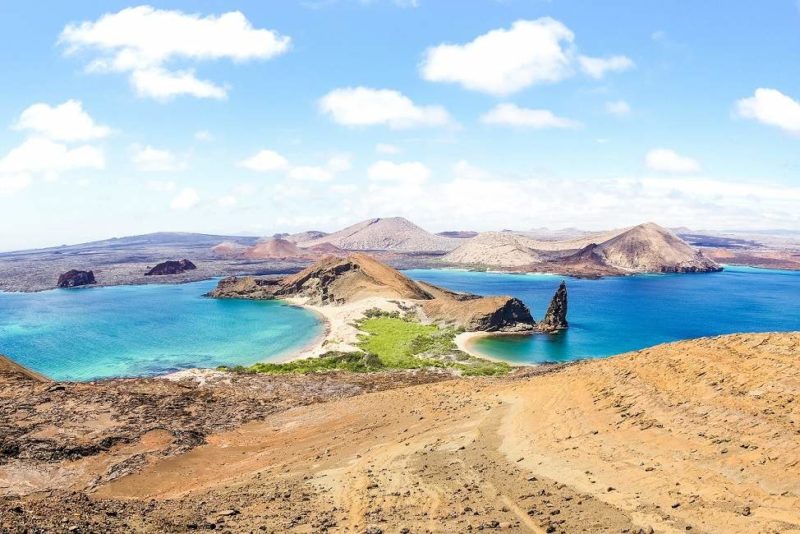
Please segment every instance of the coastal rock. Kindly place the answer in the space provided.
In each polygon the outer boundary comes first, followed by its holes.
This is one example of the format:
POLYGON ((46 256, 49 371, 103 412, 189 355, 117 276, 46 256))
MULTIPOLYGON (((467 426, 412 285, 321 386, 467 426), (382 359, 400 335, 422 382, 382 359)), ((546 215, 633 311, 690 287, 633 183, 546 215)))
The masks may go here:
POLYGON ((233 276, 220 280, 216 288, 205 295, 214 298, 230 298, 254 300, 269 300, 275 298, 275 293, 279 288, 279 280, 261 279, 249 276, 247 277, 237 277, 233 276))
POLYGON ((67 288, 95 284, 96 282, 93 271, 83 271, 74 269, 60 275, 58 279, 57 286, 60 288, 67 288))
POLYGON ((189 270, 195 270, 197 267, 190 261, 186 259, 180 260, 171 260, 160 263, 145 273, 145 276, 162 275, 168 275, 181 274, 189 270))
POLYGON ((543 331, 552 332, 562 330, 568 327, 567 315, 568 303, 566 283, 563 280, 553 297, 550 303, 544 318, 538 325, 539 330, 543 331))
POLYGON ((467 331, 506 332, 524 332, 534 330, 536 324, 530 311, 524 303, 516 298, 505 296, 494 296, 482 297, 475 295, 453 292, 422 282, 417 282, 435 298, 420 303, 422 313, 426 319, 440 324, 462 328, 467 331))

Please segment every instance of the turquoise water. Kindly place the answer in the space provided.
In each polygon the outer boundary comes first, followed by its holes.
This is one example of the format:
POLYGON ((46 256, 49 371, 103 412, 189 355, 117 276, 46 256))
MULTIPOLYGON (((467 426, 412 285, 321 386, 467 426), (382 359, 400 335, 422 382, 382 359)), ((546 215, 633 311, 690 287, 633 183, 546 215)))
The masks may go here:
POLYGON ((0 352, 21 364, 57 380, 87 380, 110 377, 155 375, 186 368, 241 364, 248 365, 262 360, 278 358, 309 343, 322 333, 324 327, 313 314, 305 310, 276 302, 207 299, 201 296, 217 285, 214 280, 178 285, 147 285, 48 291, 39 293, 0 293, 0 352))
MULTIPOLYGON (((501 336, 476 340, 472 348, 481 353, 514 362, 560 362, 589 357, 603 357, 675 340, 739 332, 800 331, 800 272, 728 267, 723 272, 687 275, 651 275, 585 280, 567 278, 570 328, 559 335, 501 336)), ((469 272, 449 270, 412 270, 405 272, 411 277, 456 290, 481 294, 510 295, 520 298, 530 307, 536 319, 541 319, 552 296, 563 277, 544 275, 525 275, 469 272)))

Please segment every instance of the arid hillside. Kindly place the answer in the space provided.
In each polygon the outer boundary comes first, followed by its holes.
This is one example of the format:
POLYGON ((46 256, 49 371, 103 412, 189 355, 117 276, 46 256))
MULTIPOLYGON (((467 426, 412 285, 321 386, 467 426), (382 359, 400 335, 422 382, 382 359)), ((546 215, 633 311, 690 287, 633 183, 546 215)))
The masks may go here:
POLYGON ((394 251, 399 252, 442 252, 452 250, 463 243, 463 239, 435 235, 428 232, 404 218, 395 217, 391 218, 378 218, 366 220, 315 240, 305 241, 298 244, 303 247, 309 247, 325 243, 329 243, 346 250, 394 251))
MULTIPOLYGON (((213 528, 233 531, 344 532, 460 532, 501 529, 516 532, 797 532, 800 528, 800 404, 800 333, 736 335, 675 343, 607 359, 556 367, 528 368, 504 378, 459 378, 368 393, 363 385, 351 384, 345 398, 333 399, 323 394, 293 407, 289 401, 322 377, 308 376, 280 407, 262 403, 258 417, 220 427, 200 426, 201 436, 194 446, 186 440, 184 427, 199 424, 180 414, 217 409, 203 397, 229 385, 222 372, 189 376, 150 397, 144 393, 159 379, 115 383, 129 391, 118 405, 102 408, 101 384, 55 389, 53 385, 35 383, 16 390, 26 400, 13 405, 4 394, 3 421, 20 447, 39 440, 41 451, 64 437, 48 435, 47 413, 67 413, 60 420, 64 432, 86 442, 80 462, 63 455, 17 455, 0 466, 0 484, 7 496, 0 501, 0 529, 19 531, 32 527, 89 531, 111 529, 157 532, 213 528), (108 428, 130 419, 131 439, 93 448, 92 424, 108 428), (31 493, 50 486, 54 471, 64 483, 59 491, 31 493), (145 451, 142 458, 113 467, 139 449, 145 451), (151 402, 163 406, 165 421, 158 409, 145 408, 151 402), (133 402, 145 407, 119 410, 133 402)), ((245 394, 219 396, 229 414, 260 398, 260 386, 248 381, 245 394)), ((274 389, 293 377, 265 377, 274 389)), ((343 387, 326 378, 328 391, 343 387)))
POLYGON ((719 270, 719 266, 670 231, 653 223, 645 223, 634 227, 616 231, 584 234, 564 240, 539 240, 522 233, 508 232, 489 232, 481 234, 465 243, 445 256, 443 260, 452 264, 472 266, 496 267, 525 271, 548 271, 581 276, 600 276, 613 274, 676 272, 702 272, 719 270))

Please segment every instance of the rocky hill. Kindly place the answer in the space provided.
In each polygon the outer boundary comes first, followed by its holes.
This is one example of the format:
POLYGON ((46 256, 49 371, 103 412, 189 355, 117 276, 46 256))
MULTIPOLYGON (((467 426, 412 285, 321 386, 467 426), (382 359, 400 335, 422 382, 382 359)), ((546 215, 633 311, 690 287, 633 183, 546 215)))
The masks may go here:
POLYGON ((672 272, 699 272, 718 271, 720 267, 670 231, 653 223, 648 223, 618 231, 582 235, 568 240, 538 240, 522 234, 511 232, 492 232, 482 233, 446 255, 444 261, 454 264, 505 268, 532 271, 548 271, 581 276, 600 276, 618 274, 672 272))
POLYGON ((404 218, 395 217, 393 218, 378 218, 366 220, 318 239, 302 242, 300 246, 307 247, 327 243, 332 244, 344 250, 361 251, 431 252, 446 252, 454 249, 463 243, 463 239, 438 236, 428 232, 404 218))
POLYGON ((670 231, 653 223, 646 223, 632 228, 598 245, 597 251, 605 260, 607 264, 629 272, 699 272, 716 271, 720 269, 718 265, 670 231))
POLYGON ((299 297, 314 305, 340 305, 376 297, 408 301, 411 307, 418 308, 424 318, 437 323, 460 327, 470 330, 493 331, 517 331, 534 330, 536 324, 524 303, 512 297, 483 297, 449 291, 429 284, 413 281, 398 271, 362 253, 356 253, 345 258, 327 257, 298 273, 279 280, 267 280, 250 277, 234 277, 222 280, 209 296, 219 298, 237 298, 260 299, 299 297))

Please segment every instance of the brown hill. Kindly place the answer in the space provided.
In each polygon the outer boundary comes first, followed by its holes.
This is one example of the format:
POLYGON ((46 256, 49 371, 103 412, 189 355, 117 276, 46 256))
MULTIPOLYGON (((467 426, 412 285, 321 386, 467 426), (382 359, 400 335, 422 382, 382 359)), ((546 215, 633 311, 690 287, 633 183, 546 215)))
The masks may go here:
POLYGON ((298 297, 305 299, 309 304, 328 305, 344 304, 373 297, 404 300, 418 306, 426 318, 435 322, 462 327, 469 330, 496 331, 500 330, 513 331, 532 330, 536 325, 526 305, 513 297, 486 297, 452 292, 423 282, 415 282, 398 271, 362 253, 356 253, 345 258, 327 257, 298 273, 279 280, 263 280, 251 277, 235 277, 222 280, 209 296, 219 298, 236 298, 259 299, 298 297))
POLYGON ((425 532, 699 532, 715 534, 800 531, 800 455, 798 451, 800 333, 730 335, 667 344, 611 358, 520 370, 506 378, 451 378, 435 382, 426 373, 344 373, 283 376, 209 372, 197 378, 121 380, 79 384, 0 383, 0 411, 9 461, 0 465, 6 496, 0 500, 0 531, 124 531, 165 532, 210 529, 249 533, 268 523, 274 531, 425 532))
POLYGON ((225 258, 233 258, 240 257, 250 248, 246 245, 230 241, 224 241, 212 247, 212 254, 225 258))
POLYGON ((263 242, 260 242, 246 250, 242 256, 249 259, 299 259, 310 258, 311 254, 304 250, 299 248, 296 244, 286 240, 273 238, 263 242))
POLYGON ((670 231, 653 223, 647 223, 619 231, 587 234, 568 240, 537 240, 526 235, 510 232, 489 232, 481 234, 446 255, 444 261, 454 264, 495 267, 535 271, 545 271, 582 276, 599 276, 615 274, 673 272, 703 272, 720 270, 719 266, 670 231))
POLYGON ((598 251, 605 259, 608 265, 630 272, 642 273, 651 272, 703 272, 720 270, 718 265, 670 231, 654 223, 646 223, 630 229, 598 245, 598 251))
POLYGON ((396 217, 392 218, 378 218, 366 220, 321 238, 304 242, 302 246, 312 246, 324 243, 330 243, 344 250, 414 252, 443 252, 453 250, 464 242, 460 239, 444 237, 432 234, 403 218, 396 217))

